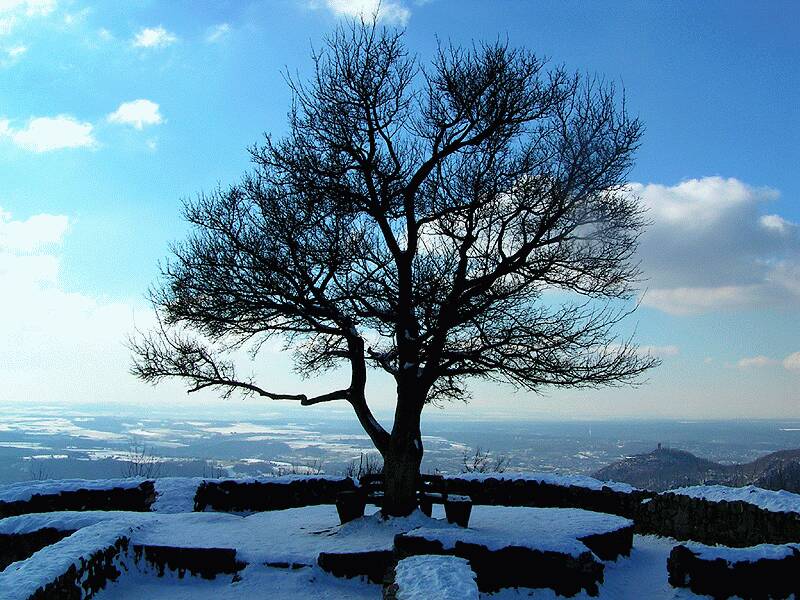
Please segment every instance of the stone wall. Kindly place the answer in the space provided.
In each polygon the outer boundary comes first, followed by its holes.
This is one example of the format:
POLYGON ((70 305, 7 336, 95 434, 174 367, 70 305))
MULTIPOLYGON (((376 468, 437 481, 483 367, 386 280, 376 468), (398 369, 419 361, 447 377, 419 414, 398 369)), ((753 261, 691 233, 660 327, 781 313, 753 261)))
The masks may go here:
POLYGON ((25 514, 60 511, 111 510, 134 511, 140 512, 149 510, 156 498, 154 481, 145 481, 136 487, 119 487, 107 489, 81 489, 50 494, 34 494, 30 499, 10 502, 0 501, 0 518, 25 514))
POLYGON ((195 497, 195 511, 210 510, 228 512, 251 512, 279 510, 321 504, 335 504, 337 493, 355 490, 356 486, 351 478, 339 478, 308 477, 294 479, 287 481, 271 481, 238 482, 234 480, 220 481, 205 481, 198 487, 195 497))
POLYGON ((794 597, 800 590, 800 582, 797 575, 800 570, 800 553, 796 550, 791 554, 781 558, 760 559, 751 561, 731 562, 722 558, 718 558, 711 560, 702 558, 686 546, 678 545, 672 550, 667 563, 670 584, 675 587, 686 587, 698 594, 712 596, 718 599, 734 597, 747 599, 782 598, 794 597))
POLYGON ((60 530, 49 527, 26 533, 0 534, 0 571, 3 571, 11 563, 27 559, 37 551, 58 541, 72 534, 75 530, 60 530))
POLYGON ((456 541, 452 548, 445 548, 441 541, 425 539, 412 533, 398 534, 394 539, 395 555, 400 559, 416 555, 431 554, 438 555, 443 554, 457 556, 468 560, 476 577, 478 587, 481 592, 495 592, 506 587, 550 588, 560 595, 571 597, 584 590, 591 596, 598 596, 599 584, 603 582, 604 565, 588 550, 577 556, 564 553, 539 550, 514 546, 492 549, 480 544, 456 541))
POLYGON ((628 492, 615 491, 607 487, 598 490, 575 486, 562 486, 534 480, 518 479, 498 479, 490 477, 482 480, 454 477, 446 477, 436 486, 441 486, 441 491, 454 494, 471 496, 473 504, 515 506, 577 508, 633 518, 642 500, 654 496, 653 492, 640 491, 628 492))
POLYGON ((205 579, 213 579, 220 575, 235 575, 245 567, 246 563, 237 559, 236 550, 227 548, 194 548, 135 544, 134 549, 134 561, 141 571, 152 570, 160 577, 164 576, 166 571, 174 572, 181 579, 185 577, 187 573, 193 576, 199 576, 205 579))
POLYGON ((27 600, 51 600, 55 599, 74 600, 88 600, 105 587, 108 581, 115 581, 122 574, 117 567, 118 556, 127 552, 129 539, 125 537, 119 537, 113 545, 94 553, 87 558, 80 558, 78 564, 71 565, 69 569, 55 580, 35 591, 27 600))
POLYGON ((768 511, 742 501, 716 502, 670 493, 663 493, 641 503, 633 517, 638 532, 673 537, 680 540, 692 540, 706 544, 719 544, 734 547, 745 547, 764 543, 777 544, 800 541, 800 515, 796 513, 783 513, 768 511))

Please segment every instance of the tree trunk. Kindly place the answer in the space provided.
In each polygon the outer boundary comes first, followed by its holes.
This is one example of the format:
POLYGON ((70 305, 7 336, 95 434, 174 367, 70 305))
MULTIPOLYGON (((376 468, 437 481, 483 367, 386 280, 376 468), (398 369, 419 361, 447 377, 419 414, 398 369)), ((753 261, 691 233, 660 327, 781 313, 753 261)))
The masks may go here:
POLYGON ((415 394, 410 398, 401 393, 398 397, 395 419, 388 448, 384 454, 385 497, 382 512, 388 516, 407 516, 418 507, 417 493, 423 449, 420 430, 420 417, 424 402, 415 394))
POLYGON ((385 496, 382 511, 386 516, 407 516, 418 507, 417 492, 422 454, 421 444, 418 437, 410 443, 405 442, 396 444, 393 436, 392 442, 389 450, 384 457, 385 496), (418 448, 414 442, 420 443, 418 448))

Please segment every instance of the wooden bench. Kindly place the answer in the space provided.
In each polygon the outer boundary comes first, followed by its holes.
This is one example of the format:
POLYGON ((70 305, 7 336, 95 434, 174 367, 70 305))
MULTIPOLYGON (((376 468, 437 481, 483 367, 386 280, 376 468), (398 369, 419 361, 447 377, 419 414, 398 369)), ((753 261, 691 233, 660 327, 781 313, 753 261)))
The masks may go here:
MULTIPOLYGON (((443 477, 435 475, 422 475, 418 483, 417 495, 419 508, 426 516, 431 516, 433 504, 443 504, 447 521, 467 528, 472 507, 472 501, 469 496, 449 494, 443 490, 443 477)), ((344 523, 362 516, 366 504, 372 504, 382 508, 384 499, 385 481, 382 474, 364 475, 359 481, 359 489, 353 492, 342 492, 337 495, 336 503, 341 522, 344 523)))

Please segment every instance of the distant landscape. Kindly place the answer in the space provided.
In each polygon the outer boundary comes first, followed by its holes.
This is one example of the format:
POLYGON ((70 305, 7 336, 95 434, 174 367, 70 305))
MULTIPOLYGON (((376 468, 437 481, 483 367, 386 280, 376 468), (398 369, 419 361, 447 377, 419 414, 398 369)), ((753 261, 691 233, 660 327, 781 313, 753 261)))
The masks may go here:
POLYGON ((625 482, 640 488, 658 491, 663 491, 684 486, 715 484, 733 486, 753 485, 767 489, 800 492, 800 449, 782 450, 768 454, 746 463, 725 464, 705 459, 683 450, 659 447, 652 452, 623 458, 597 471, 594 476, 602 480, 625 482))
MULTIPOLYGON (((66 411, 62 408, 27 410, 13 404, 0 407, 0 483, 51 478, 114 478, 132 474, 130 460, 151 462, 147 475, 156 476, 227 477, 267 476, 295 472, 341 474, 364 457, 379 460, 369 440, 353 419, 343 415, 316 419, 295 411, 280 413, 234 408, 228 413, 209 411, 192 418, 165 414, 141 419, 134 410, 92 416, 78 407, 66 411)), ((758 484, 764 487, 786 487, 778 475, 789 472, 783 467, 800 456, 800 451, 769 454, 800 448, 800 421, 507 421, 475 422, 447 418, 446 413, 430 412, 425 427, 423 472, 458 473, 479 448, 487 459, 486 469, 502 460, 504 468, 513 471, 552 471, 590 475, 657 490, 700 483, 758 484)))

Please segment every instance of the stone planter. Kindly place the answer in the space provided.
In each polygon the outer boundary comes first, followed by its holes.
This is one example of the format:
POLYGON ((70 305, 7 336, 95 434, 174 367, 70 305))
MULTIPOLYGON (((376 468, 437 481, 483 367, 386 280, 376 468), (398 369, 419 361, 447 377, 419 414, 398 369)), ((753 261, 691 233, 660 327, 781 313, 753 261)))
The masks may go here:
POLYGON ((472 502, 470 498, 461 496, 450 496, 444 503, 445 514, 448 522, 456 524, 462 527, 468 527, 470 517, 472 508, 472 502))
POLYGON ((336 506, 341 525, 358 518, 363 517, 366 504, 366 498, 360 491, 344 491, 337 494, 336 499, 336 506))

